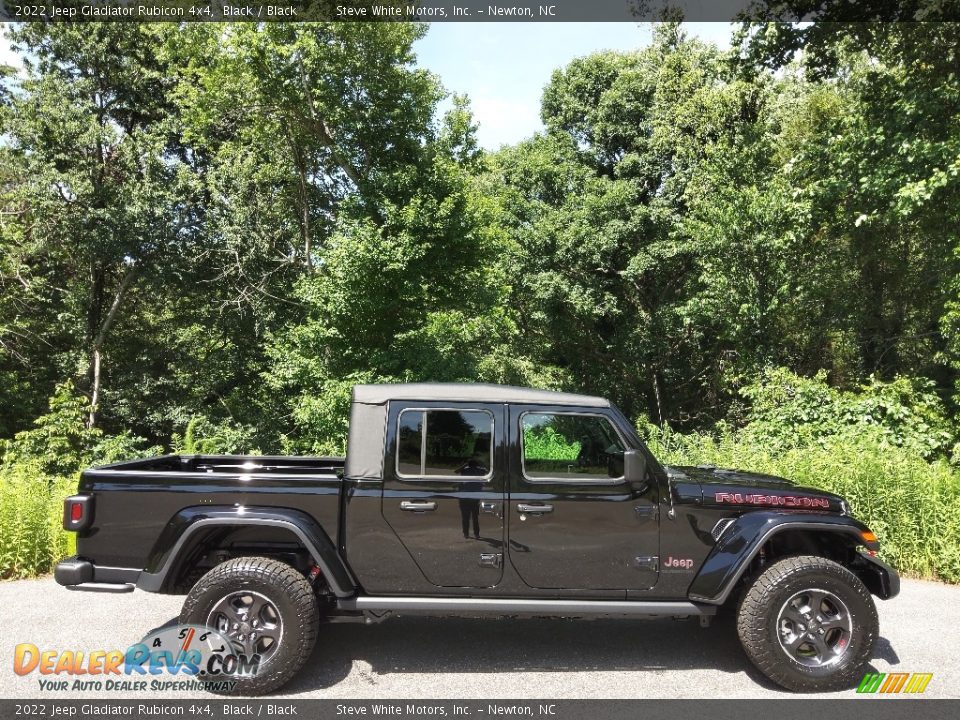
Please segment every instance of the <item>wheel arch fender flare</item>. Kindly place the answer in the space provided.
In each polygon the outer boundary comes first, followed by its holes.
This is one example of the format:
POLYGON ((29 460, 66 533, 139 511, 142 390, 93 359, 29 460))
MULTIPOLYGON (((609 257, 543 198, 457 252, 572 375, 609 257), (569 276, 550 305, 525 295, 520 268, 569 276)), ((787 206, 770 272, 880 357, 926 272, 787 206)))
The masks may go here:
POLYGON ((270 527, 279 528, 293 535, 309 554, 319 568, 333 593, 338 597, 350 597, 356 593, 356 584, 329 537, 313 517, 301 510, 279 507, 194 506, 180 509, 167 523, 153 547, 137 582, 137 588, 159 593, 168 587, 168 582, 184 555, 192 550, 195 544, 208 530, 219 528, 270 527))
POLYGON ((760 550, 771 538, 780 533, 799 530, 821 535, 828 534, 848 542, 875 550, 879 545, 864 539, 863 535, 868 529, 864 524, 846 515, 784 513, 761 511, 754 511, 741 515, 725 528, 713 548, 704 561, 688 590, 688 596, 692 601, 722 605, 727 599, 760 550))

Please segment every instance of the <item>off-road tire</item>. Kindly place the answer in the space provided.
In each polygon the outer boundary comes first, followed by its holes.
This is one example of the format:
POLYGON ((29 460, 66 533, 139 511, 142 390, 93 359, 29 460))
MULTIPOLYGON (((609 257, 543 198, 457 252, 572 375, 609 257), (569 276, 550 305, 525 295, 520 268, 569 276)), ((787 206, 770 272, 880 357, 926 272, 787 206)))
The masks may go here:
POLYGON ((277 560, 259 557, 240 557, 221 563, 205 574, 190 591, 184 603, 179 619, 180 624, 205 624, 212 608, 222 599, 239 590, 254 591, 264 596, 275 606, 282 621, 281 639, 274 654, 262 665, 255 677, 240 677, 231 691, 216 691, 226 695, 262 695, 286 684, 305 664, 315 645, 320 621, 316 597, 308 580, 291 566, 277 560))
POLYGON ((740 602, 737 614, 737 631, 744 650, 751 661, 764 675, 779 685, 790 690, 804 692, 842 690, 850 687, 862 678, 865 664, 870 660, 878 634, 878 617, 872 597, 860 579, 846 568, 828 559, 816 556, 794 556, 777 561, 755 578, 740 602), (824 667, 809 667, 799 662, 781 645, 779 620, 781 610, 790 598, 803 591, 814 588, 822 589, 834 595, 844 603, 849 613, 851 627, 845 649, 834 664, 824 667))

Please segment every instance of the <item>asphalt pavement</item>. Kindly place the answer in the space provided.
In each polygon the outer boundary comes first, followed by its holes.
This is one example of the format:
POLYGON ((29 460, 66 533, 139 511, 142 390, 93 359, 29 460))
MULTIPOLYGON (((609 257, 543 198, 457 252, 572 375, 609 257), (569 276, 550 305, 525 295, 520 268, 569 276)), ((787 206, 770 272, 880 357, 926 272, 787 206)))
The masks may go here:
MULTIPOLYGON (((306 668, 276 697, 357 699, 498 698, 528 699, 609 698, 796 698, 772 684, 753 668, 740 648, 731 616, 718 618, 710 628, 701 628, 696 621, 655 620, 439 619, 417 617, 393 618, 379 624, 324 624, 316 648, 306 668)), ((29 641, 42 649, 95 651, 125 648, 178 615, 183 598, 140 592, 117 594, 68 591, 49 579, 0 582, 0 698, 117 698, 113 692, 40 691, 37 673, 19 677, 12 669, 16 644, 29 641)), ((879 672, 932 672, 925 697, 960 698, 960 587, 904 579, 900 597, 886 602, 877 600, 881 633, 870 668, 879 672)), ((124 698, 191 698, 189 693, 123 693, 124 698)), ((852 689, 828 697, 856 697, 852 689)))

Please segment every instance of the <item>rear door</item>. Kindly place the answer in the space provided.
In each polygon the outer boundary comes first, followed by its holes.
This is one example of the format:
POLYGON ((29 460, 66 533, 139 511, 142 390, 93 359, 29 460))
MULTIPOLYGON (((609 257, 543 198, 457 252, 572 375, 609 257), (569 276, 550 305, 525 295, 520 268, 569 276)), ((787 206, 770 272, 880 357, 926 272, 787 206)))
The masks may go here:
POLYGON ((439 587, 467 587, 486 588, 496 586, 502 577, 504 531, 503 514, 506 481, 504 444, 505 410, 503 405, 488 404, 391 402, 388 417, 387 459, 385 463, 382 503, 383 516, 429 582, 439 587))
POLYGON ((650 477, 631 485, 623 476, 623 452, 629 445, 617 427, 617 417, 606 409, 570 410, 530 405, 509 407, 510 456, 509 559, 524 583, 533 588, 583 590, 638 590, 651 588, 657 583, 659 542, 657 485, 650 477))

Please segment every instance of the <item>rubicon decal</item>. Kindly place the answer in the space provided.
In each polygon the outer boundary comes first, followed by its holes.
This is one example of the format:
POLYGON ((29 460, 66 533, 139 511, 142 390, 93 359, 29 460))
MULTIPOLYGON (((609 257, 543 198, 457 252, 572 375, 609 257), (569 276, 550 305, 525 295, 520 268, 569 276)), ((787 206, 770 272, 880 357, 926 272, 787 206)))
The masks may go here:
POLYGON ((194 690, 205 689, 230 691, 238 678, 256 676, 261 660, 259 655, 247 656, 241 653, 218 631, 199 625, 174 625, 154 631, 125 650, 114 649, 94 651, 43 649, 32 643, 21 643, 15 646, 13 668, 20 677, 39 673, 39 690, 102 690, 122 692, 144 690, 194 690), (167 680, 172 675, 181 680, 167 680))
POLYGON ((867 673, 859 685, 856 692, 862 694, 919 694, 924 692, 933 677, 933 673, 867 673))
POLYGON ((716 503, 731 504, 739 504, 773 506, 778 506, 794 508, 816 508, 829 509, 830 505, 828 498, 804 496, 747 494, 723 492, 715 492, 715 499, 716 503))

